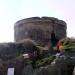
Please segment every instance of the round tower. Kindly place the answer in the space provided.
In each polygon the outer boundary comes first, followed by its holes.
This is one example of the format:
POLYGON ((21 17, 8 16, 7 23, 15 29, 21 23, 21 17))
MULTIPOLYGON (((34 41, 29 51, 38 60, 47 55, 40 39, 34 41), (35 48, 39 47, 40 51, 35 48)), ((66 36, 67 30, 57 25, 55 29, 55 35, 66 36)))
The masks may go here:
POLYGON ((23 19, 15 23, 14 30, 14 40, 17 41, 18 41, 29 38, 34 40, 38 43, 43 45, 47 45, 45 44, 50 40, 51 36, 51 32, 54 31, 55 33, 55 35, 59 40, 66 37, 66 30, 67 26, 66 28, 66 23, 63 21, 56 18, 50 17, 41 17, 43 18, 37 17, 33 17, 29 18, 23 19))

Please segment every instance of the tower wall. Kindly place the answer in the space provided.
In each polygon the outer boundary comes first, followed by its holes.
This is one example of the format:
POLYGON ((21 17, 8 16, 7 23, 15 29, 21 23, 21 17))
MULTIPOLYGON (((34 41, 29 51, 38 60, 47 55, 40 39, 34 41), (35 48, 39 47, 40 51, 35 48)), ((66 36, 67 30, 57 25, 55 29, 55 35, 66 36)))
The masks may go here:
POLYGON ((14 30, 14 39, 15 41, 19 41, 25 39, 26 38, 30 38, 34 40, 39 43, 45 44, 51 37, 51 32, 54 30, 56 36, 59 40, 65 37, 66 37, 66 30, 67 26, 66 28, 66 23, 63 21, 56 18, 50 17, 41 17, 43 18, 37 17, 30 17, 32 18, 23 19, 15 23, 14 30))

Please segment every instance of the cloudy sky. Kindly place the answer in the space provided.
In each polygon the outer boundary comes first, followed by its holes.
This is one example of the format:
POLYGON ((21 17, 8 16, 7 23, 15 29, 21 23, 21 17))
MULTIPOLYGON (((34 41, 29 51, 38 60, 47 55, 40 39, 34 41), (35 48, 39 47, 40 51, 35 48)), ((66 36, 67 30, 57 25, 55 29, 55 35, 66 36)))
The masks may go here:
POLYGON ((30 17, 38 16, 42 17, 43 16, 55 17, 62 20, 66 21, 67 25, 67 36, 70 37, 75 37, 75 24, 74 26, 75 22, 74 24, 75 20, 75 0, 0 0, 0 42, 7 42, 14 41, 14 23, 19 20, 22 19, 30 17))

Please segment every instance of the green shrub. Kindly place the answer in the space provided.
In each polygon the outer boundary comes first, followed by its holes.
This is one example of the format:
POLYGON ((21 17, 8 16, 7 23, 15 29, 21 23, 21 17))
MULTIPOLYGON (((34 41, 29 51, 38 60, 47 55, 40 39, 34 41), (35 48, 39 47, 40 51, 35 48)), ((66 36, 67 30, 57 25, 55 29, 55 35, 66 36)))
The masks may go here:
POLYGON ((55 58, 55 56, 49 56, 49 57, 37 60, 35 60, 37 61, 32 63, 35 63, 31 65, 36 68, 38 67, 45 66, 51 64, 51 63, 55 58))

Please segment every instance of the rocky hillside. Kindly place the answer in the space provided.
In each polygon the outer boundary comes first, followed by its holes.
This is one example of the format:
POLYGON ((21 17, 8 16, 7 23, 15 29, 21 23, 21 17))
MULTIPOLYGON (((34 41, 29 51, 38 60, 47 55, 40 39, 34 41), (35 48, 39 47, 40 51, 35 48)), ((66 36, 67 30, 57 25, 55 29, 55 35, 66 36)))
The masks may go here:
POLYGON ((74 39, 73 41, 70 39, 66 41, 62 40, 60 41, 64 43, 65 41, 64 47, 62 52, 54 54, 49 53, 49 52, 45 54, 45 57, 42 57, 41 53, 40 55, 39 53, 40 57, 39 57, 37 52, 35 56, 35 53, 33 53, 40 50, 33 41, 25 40, 21 42, 13 43, 8 43, 0 44, 0 75, 7 75, 7 72, 8 68, 15 68, 15 70, 14 75, 57 75, 55 74, 60 75, 72 75, 75 64, 75 56, 74 39), (26 53, 28 53, 29 57, 27 58, 26 58, 22 55, 26 53), (67 46, 68 45, 70 46, 67 46), (68 50, 70 51, 67 51, 68 50))

